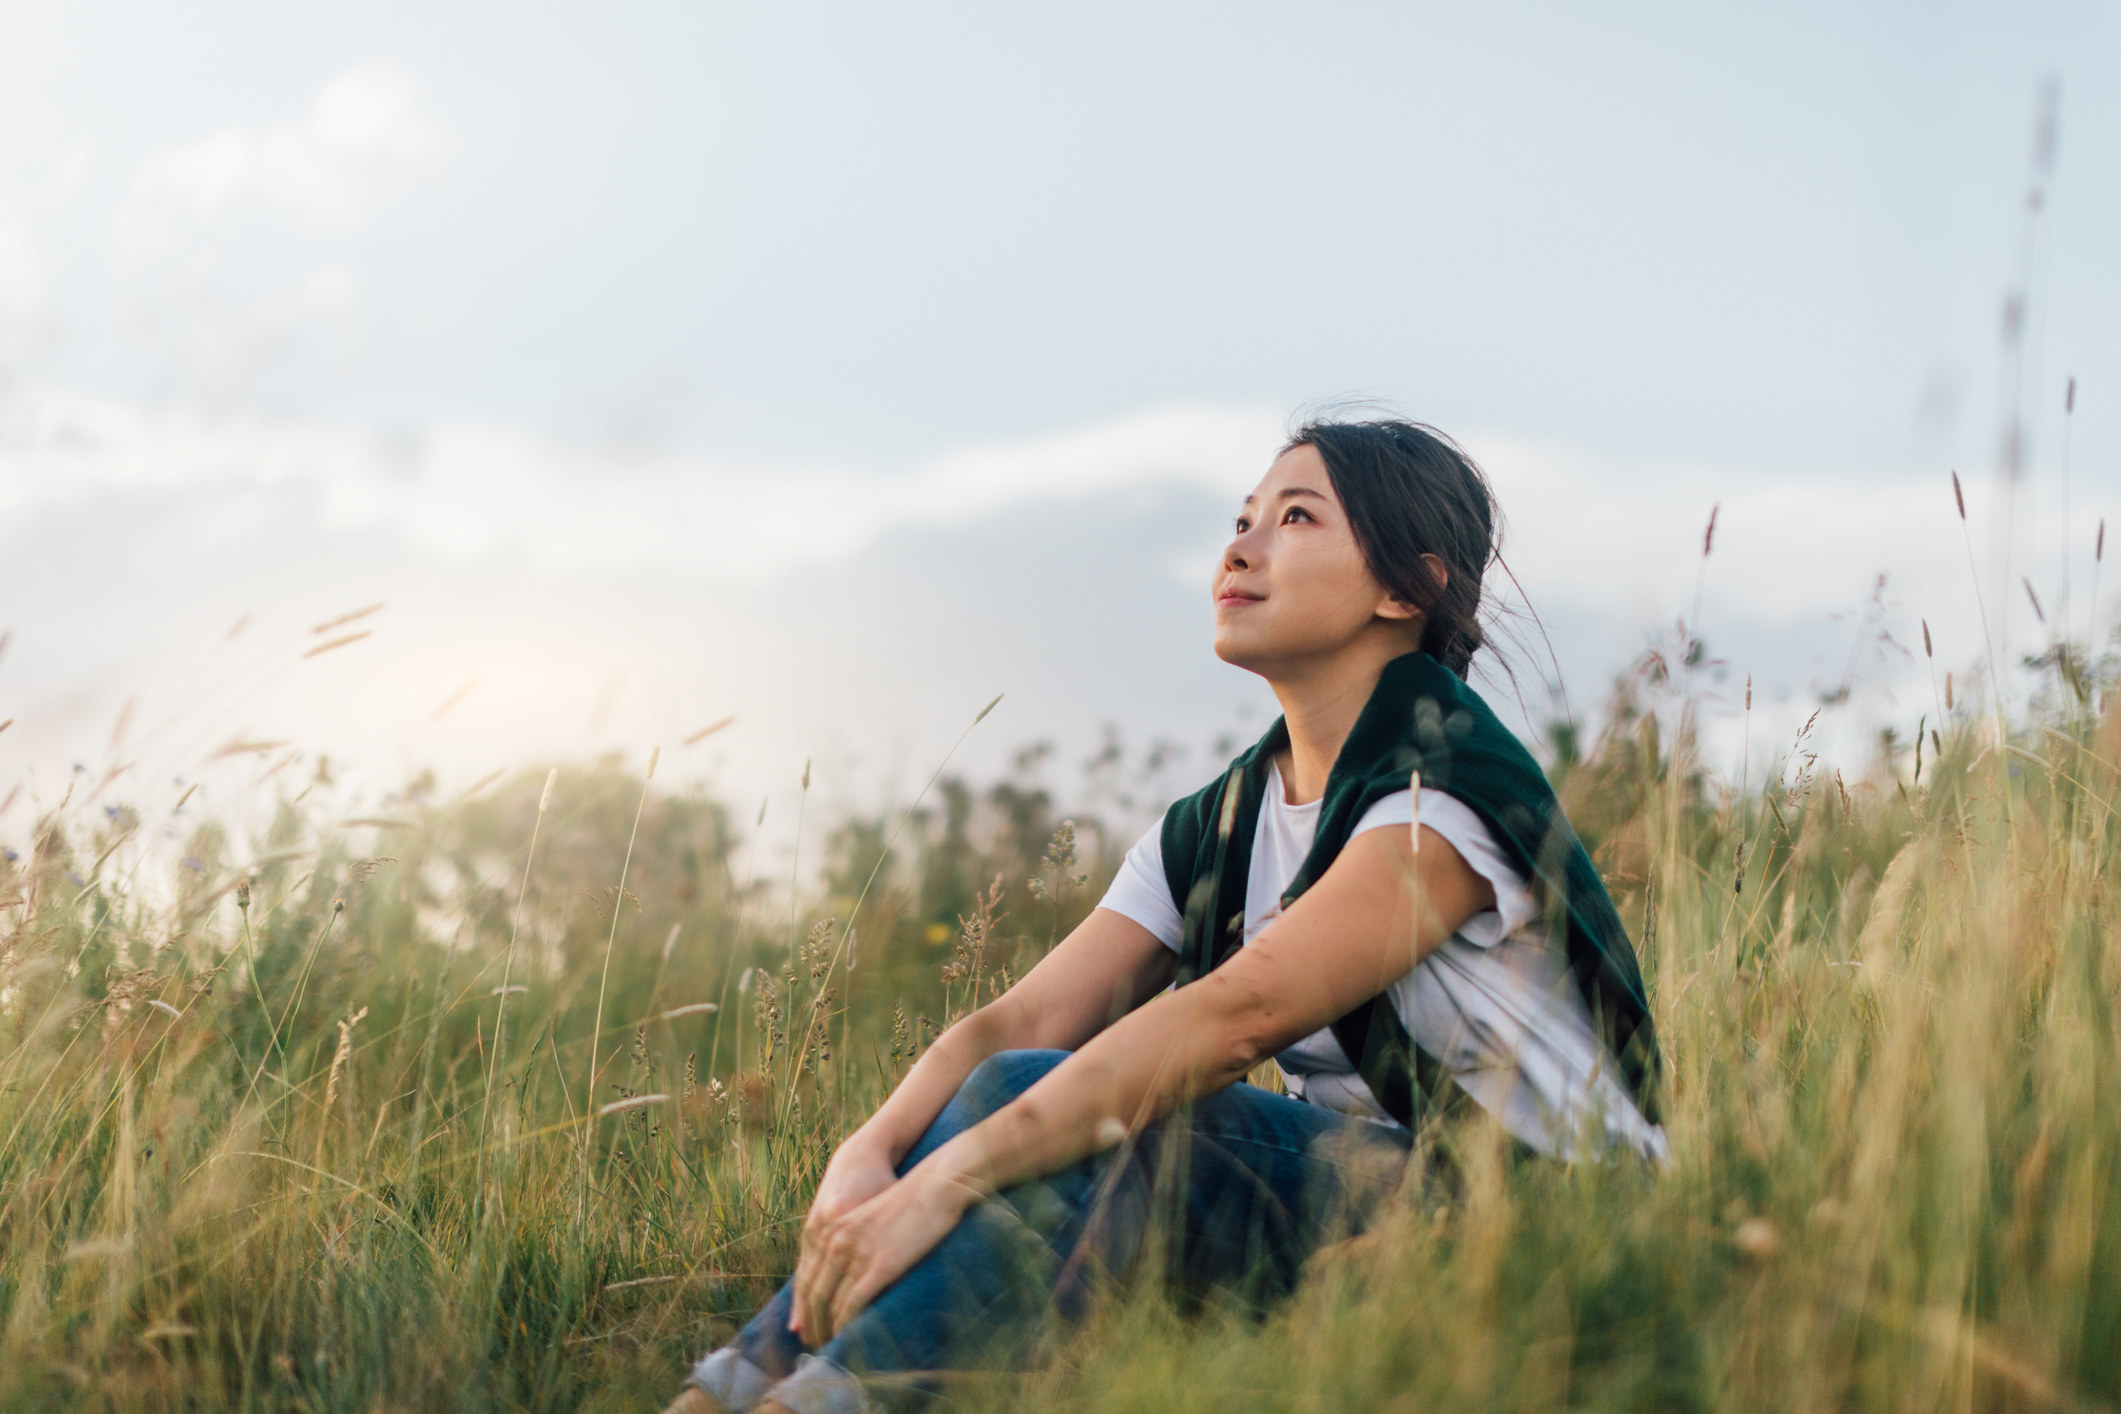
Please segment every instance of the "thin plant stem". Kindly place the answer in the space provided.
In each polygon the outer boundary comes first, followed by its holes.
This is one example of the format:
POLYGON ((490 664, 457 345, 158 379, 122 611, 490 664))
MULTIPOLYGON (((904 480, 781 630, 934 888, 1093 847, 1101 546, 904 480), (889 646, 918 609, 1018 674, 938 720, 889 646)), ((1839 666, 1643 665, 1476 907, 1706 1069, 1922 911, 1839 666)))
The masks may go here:
MULTIPOLYGON (((310 972, 343 907, 343 899, 335 899, 333 908, 317 935, 310 949, 294 993, 280 1019, 276 1030, 287 1030, 291 1035, 291 1028, 298 1011, 310 972)), ((269 1055, 270 1051, 261 1058, 250 1079, 246 1100, 254 1094, 269 1055)), ((287 1059, 283 1051, 283 1083, 286 1082, 287 1059)))
POLYGON ((2003 685, 1993 637, 1991 633, 1976 558, 1972 547, 1962 489, 1957 473, 1953 471, 1951 476, 1959 519, 1962 526, 1962 537, 1969 563, 1970 575, 1976 598, 1990 673, 1990 691, 1992 711, 1997 729, 1997 746, 2000 751, 2007 739, 2003 710, 2003 685))
POLYGON ((484 1156, 489 1130, 489 1113, 494 1085, 505 1064, 505 1019, 512 981, 512 967, 517 948, 522 911, 544 817, 547 811, 557 778, 557 766, 550 769, 540 797, 512 915, 510 935, 504 958, 504 972, 499 994, 493 1050, 489 1058, 484 1079, 478 1137, 481 1158, 476 1183, 477 1202, 484 1203, 484 1156))
POLYGON ((284 1069, 287 1063, 284 1047, 280 1039, 277 1026, 263 992, 255 962, 255 951, 250 918, 250 906, 247 896, 239 900, 239 912, 242 918, 246 964, 253 993, 268 1023, 271 1048, 280 1052, 284 1069))
POLYGON ((435 985, 426 1037, 422 1047, 420 1076, 415 1095, 410 1144, 411 1164, 409 1191, 416 1196, 423 1157, 424 1130, 428 1097, 431 1092, 434 1055, 441 1021, 446 985, 455 950, 454 941, 444 953, 435 985))
POLYGON ((800 854, 808 792, 811 781, 811 761, 806 758, 801 779, 795 837, 791 865, 788 932, 788 955, 791 965, 796 957, 797 941, 797 913, 799 897, 800 854))
MULTIPOLYGON (((723 983, 717 1011, 714 1038, 710 1051, 709 1076, 716 1077, 720 1042, 724 1029, 731 1024, 728 1000, 738 950, 742 943, 742 924, 749 897, 756 887, 759 858, 760 833, 770 800, 763 798, 755 822, 749 881, 739 898, 732 928, 730 949, 725 958, 723 983)), ((736 1031, 738 1052, 734 1069, 741 1070, 742 1025, 739 1018, 736 1031)))
MULTIPOLYGON (((660 751, 658 746, 651 753, 622 864, 614 905, 613 917, 602 962, 597 1004, 593 1019, 592 1042, 588 1058, 583 1112, 586 1119, 595 1115, 595 1092, 601 1036, 601 1022, 607 996, 609 968, 620 916, 625 899, 625 886, 642 816, 660 751)), ((584 1124, 580 1159, 580 1183, 585 1195, 578 1198, 577 1217, 579 1222, 586 1199, 589 1157, 594 1129, 594 1124, 584 1124)))

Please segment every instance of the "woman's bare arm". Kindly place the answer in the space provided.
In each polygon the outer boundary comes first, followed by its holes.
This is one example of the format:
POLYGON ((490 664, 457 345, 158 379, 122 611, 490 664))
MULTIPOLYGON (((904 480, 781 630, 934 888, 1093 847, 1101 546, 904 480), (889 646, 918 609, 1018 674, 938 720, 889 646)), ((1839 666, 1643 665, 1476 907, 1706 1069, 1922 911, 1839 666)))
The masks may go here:
POLYGON ((1105 1027, 1018 1099, 942 1146, 899 1184, 806 1238, 806 1270, 798 1275, 797 1322, 808 1340, 823 1340, 940 1240, 972 1203, 1003 1188, 1058 1170, 1153 1122, 1187 1098, 1213 1092, 1242 1077, 1258 1061, 1343 1016, 1403 976, 1475 913, 1494 904, 1493 890, 1442 837, 1424 828, 1418 857, 1408 832, 1380 828, 1355 837, 1318 883, 1238 955, 1197 983, 1156 998, 1105 1027))
POLYGON ((1424 829, 1418 869, 1408 833, 1376 829, 1355 838, 1321 880, 1240 954, 1195 984, 1156 999, 1112 1026, 1009 1106, 937 1152, 941 1171, 985 1193, 1061 1168, 1156 1120, 1186 1098, 1212 1092, 1242 1077, 1257 1062, 1343 1016, 1400 978, 1477 911, 1493 905, 1493 889, 1439 836, 1424 829), (1419 928, 1413 911, 1417 894, 1428 902, 1419 928))
POLYGON ((925 1052, 882 1105, 842 1146, 866 1146, 891 1167, 904 1157, 979 1063, 998 1051, 1021 1048, 1075 1049, 1170 983, 1176 967, 1176 956, 1143 926, 1121 914, 1100 907, 1005 993, 946 1030, 925 1052))

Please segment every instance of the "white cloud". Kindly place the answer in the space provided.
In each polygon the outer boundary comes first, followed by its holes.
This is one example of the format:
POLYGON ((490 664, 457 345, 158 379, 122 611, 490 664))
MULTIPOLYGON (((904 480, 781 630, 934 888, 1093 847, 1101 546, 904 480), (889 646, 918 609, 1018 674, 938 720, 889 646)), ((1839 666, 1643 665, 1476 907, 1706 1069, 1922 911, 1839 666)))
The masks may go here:
POLYGON ((852 553, 898 527, 960 525, 1022 501, 1074 501, 1178 484, 1240 496, 1275 447, 1281 423, 1267 412, 1208 407, 1170 407, 1063 435, 963 449, 897 474, 850 466, 756 467, 702 460, 614 462, 568 451, 519 430, 472 423, 445 424, 402 453, 347 428, 146 409, 39 385, 0 398, 0 465, 18 473, 0 479, 0 528, 99 497, 163 488, 217 499, 277 485, 307 488, 333 527, 385 530, 452 563, 511 557, 557 572, 647 569, 715 578, 749 578, 852 553))
MULTIPOLYGON (((880 771, 993 695, 1011 691, 1011 734, 1065 736, 1112 716, 1131 732, 1206 741, 1257 686, 1216 666, 1195 637, 1207 620, 1201 589, 1224 512, 1256 478, 1284 431, 1272 409, 1167 407, 1056 435, 963 448, 902 469, 601 458, 514 428, 457 422, 395 444, 340 425, 156 409, 34 384, 0 394, 0 547, 19 603, 21 720, 0 751, 43 763, 91 759, 126 694, 185 704, 224 679, 204 716, 228 710, 372 763, 440 761, 470 779, 514 759, 601 742, 671 741, 733 711, 747 724, 725 781, 751 793, 829 742, 880 771), (243 698, 256 633, 302 634, 317 618, 378 599, 394 605, 367 657, 322 658, 264 698, 243 698), (606 679, 628 684, 620 720, 583 731, 606 679), (434 726, 433 708, 477 674, 478 705, 434 726), (278 625, 222 645, 227 626, 251 609, 278 625), (1180 586, 1157 579, 1190 546, 1180 586)), ((1917 644, 1916 614, 1931 619, 1942 669, 1974 663, 1983 646, 1948 483, 1777 475, 1714 465, 1643 465, 1518 438, 1470 435, 1514 525, 1513 564, 1544 615, 1582 720, 1649 629, 1691 610, 1707 506, 1723 505, 1701 609, 1709 641, 1732 661, 1723 696, 1756 673, 1762 689, 1749 724, 1708 714, 1714 760, 1781 748, 1859 648, 1856 625, 1828 615, 1861 607, 1878 571, 1894 573, 1892 631, 1917 644)), ((1925 663, 1862 658, 1862 704, 1829 716, 1819 739, 1858 763, 1887 720, 1906 728, 1929 701, 1925 663)), ((1537 647, 1517 663, 1528 721, 1544 718, 1537 647)), ((1968 485, 1976 530, 1991 518, 1985 485, 1968 485)), ((1515 723, 1509 685, 1489 679, 1490 700, 1515 723)))
MULTIPOLYGON (((1838 474, 1802 473, 1721 465, 1615 459, 1560 445, 1504 436, 1473 436, 1466 442, 1490 474, 1509 523, 1504 552, 1534 594, 1589 601, 1647 624, 1689 610, 1698 575, 1708 603, 1742 603, 1749 617, 1780 626, 1855 607, 1880 573, 1927 579, 1964 574, 1966 564, 1944 476, 1881 475, 1852 467, 1838 474), (1712 507, 1719 507, 1714 552, 1702 569, 1703 536, 1712 507)), ((1968 485, 1969 505, 1978 518, 1987 512, 1987 485, 1968 485)))
POLYGON ((188 225, 208 223, 245 202, 256 202, 318 230, 343 231, 365 224, 418 172, 446 153, 449 138, 408 75, 394 63, 377 62, 350 69, 324 85, 301 120, 279 126, 225 128, 202 140, 156 155, 142 167, 114 220, 120 252, 136 257, 162 248, 188 225))
MULTIPOLYGON (((122 512, 131 497, 174 494, 187 525, 243 525, 270 501, 327 534, 370 533, 442 568, 534 576, 552 584, 692 581, 703 586, 767 585, 805 568, 844 564, 901 532, 989 524, 1024 506, 1111 506, 1111 524, 1132 526, 1172 488, 1190 488, 1234 504, 1272 456, 1284 427, 1271 409, 1172 406, 1061 434, 967 447, 897 471, 856 465, 760 466, 703 458, 601 458, 511 427, 458 421, 395 445, 343 426, 147 409, 45 387, 20 387, 0 399, 0 534, 25 545, 48 518, 80 510, 122 512)), ((1700 629, 1741 675, 1758 669, 1779 699, 1832 686, 1859 650, 1857 617, 1885 573, 1887 624, 1903 646, 1919 642, 1916 617, 1929 619, 1943 665, 1974 663, 1984 654, 1981 619, 1947 482, 1853 473, 1834 477, 1694 464, 1641 464, 1520 438, 1470 435, 1466 442, 1489 471, 1510 522, 1509 559, 1586 706, 1660 625, 1699 613, 1700 629), (1704 567, 1700 548, 1709 506, 1721 503, 1715 550, 1704 567)), ((1189 593, 1203 582, 1221 541, 1219 522, 1159 523, 1156 564, 1189 593)), ((1898 693, 1923 677, 1920 661, 1864 648, 1865 676, 1898 693)), ((2056 525, 2020 508, 2026 544, 2053 542, 2056 525)), ((1975 526, 1992 520, 1988 485, 1967 485, 1975 526)), ((2039 631, 2019 603, 2005 603, 2020 642, 2039 631)), ((1517 598, 1507 576, 1494 574, 1488 591, 1507 605, 1517 598)), ((1530 628, 1523 642, 1536 675, 1546 650, 1530 628)))
MULTIPOLYGON (((406 445, 388 445, 347 426, 145 408, 44 385, 20 385, 0 402, 0 531, 20 527, 59 507, 162 488, 213 501, 277 487, 303 490, 330 528, 380 530, 449 564, 472 565, 504 558, 556 573, 646 570, 711 579, 752 579, 847 556, 902 528, 962 526, 1016 505, 1130 498, 1177 486, 1201 489, 1235 503, 1268 462, 1284 429, 1271 409, 1199 405, 1160 408, 1067 433, 965 447, 898 471, 857 465, 761 466, 704 458, 633 459, 585 453, 506 425, 448 421, 406 445)), ((1720 504, 1716 547, 1703 575, 1705 605, 1773 628, 1856 608, 1883 572, 1937 626, 1977 613, 1947 483, 1935 478, 1774 473, 1723 466, 1625 461, 1522 438, 1471 435, 1466 442, 1490 473, 1509 522, 1509 563, 1543 609, 1653 624, 1691 610, 1709 507, 1720 504)), ((1171 547, 1171 572, 1196 583, 1221 542, 1218 526, 1202 526, 1171 547)), ((320 307, 351 296, 352 275, 326 267, 311 278, 304 298, 320 307)), ((2053 518, 2020 512, 2028 544, 2054 540, 2053 518)), ((1968 504, 1977 526, 1989 520, 1990 486, 1970 479, 1968 504)))
MULTIPOLYGON (((1021 505, 1112 502, 1123 520, 1143 496, 1187 486, 1236 502, 1274 453, 1283 425, 1271 410, 1205 406, 1166 407, 1063 434, 967 447, 896 472, 855 465, 755 466, 702 458, 645 461, 598 457, 504 426, 455 421, 397 447, 343 426, 145 408, 32 385, 0 397, 0 533, 21 533, 49 514, 150 492, 176 492, 202 516, 237 515, 260 494, 299 494, 324 530, 377 532, 445 566, 508 565, 551 576, 652 574, 720 583, 756 583, 804 566, 842 561, 904 529, 965 526, 1021 505)), ((1898 477, 1769 474, 1720 466, 1630 463, 1524 439, 1473 435, 1466 440, 1491 475, 1510 523, 1509 563, 1545 619, 1602 639, 1601 655, 1625 654, 1653 627, 1693 613, 1697 576, 1702 584, 1701 618, 1712 644, 1781 634, 1779 653, 1845 658, 1850 634, 1832 618, 1861 608, 1882 573, 1905 640, 1914 615, 1929 618, 1946 661, 1971 661, 1981 652, 1980 615, 1947 485, 1898 477), (1721 503, 1715 552, 1703 567, 1700 542, 1710 505, 1721 503)), ((1187 586, 1202 583, 1220 542, 1218 524, 1175 529, 1162 565, 1187 586)), ((2028 543, 2052 542, 2051 517, 2023 516, 2028 543)), ((1990 519, 1986 484, 1968 484, 1975 524, 1990 519)), ((1507 576, 1493 575, 1490 594, 1514 598, 1507 576)))

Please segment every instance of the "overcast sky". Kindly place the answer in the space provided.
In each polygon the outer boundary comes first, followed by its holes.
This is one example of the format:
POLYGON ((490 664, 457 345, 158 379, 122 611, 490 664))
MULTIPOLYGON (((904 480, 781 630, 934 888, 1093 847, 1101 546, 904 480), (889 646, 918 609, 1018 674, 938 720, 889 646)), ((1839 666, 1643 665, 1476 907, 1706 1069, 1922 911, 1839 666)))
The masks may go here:
MULTIPOLYGON (((1459 435, 1489 467, 1513 530, 1508 554, 1554 650, 1519 658, 1519 692, 1491 692, 1521 724, 1561 710, 1542 684, 1558 668, 1576 715, 1697 595, 1727 704, 1756 678, 1756 756, 1854 670, 1861 690, 1827 725, 1843 746, 1934 709, 1919 624, 1962 676, 1987 654, 1948 471, 1961 470, 1995 636, 2014 654, 2040 635, 2019 575, 2081 635, 2091 623, 2091 544, 2121 463, 2121 23, 2106 5, 1216 5, 124 6, 13 2, 0 19, 0 631, 0 798, 6 839, 74 773, 132 764, 116 790, 159 801, 233 740, 330 752, 378 792, 424 764, 459 782, 537 757, 649 750, 747 800, 791 790, 808 756, 836 802, 909 794, 984 701, 1008 693, 963 759, 991 771, 1026 740, 1058 739, 1062 786, 1104 726, 1193 744, 1263 727, 1269 699, 1207 652, 1205 579, 1231 512, 1297 409, 1322 398, 1379 398, 1459 435), (310 661, 315 624, 378 601, 371 637, 310 661), (2005 581, 2002 427, 2026 418, 2005 581), (683 737, 729 714, 737 724, 683 753, 683 737), (1702 527, 1721 504, 1715 554, 1700 566, 1702 527)), ((213 788, 233 800, 279 753, 221 761, 213 788)))

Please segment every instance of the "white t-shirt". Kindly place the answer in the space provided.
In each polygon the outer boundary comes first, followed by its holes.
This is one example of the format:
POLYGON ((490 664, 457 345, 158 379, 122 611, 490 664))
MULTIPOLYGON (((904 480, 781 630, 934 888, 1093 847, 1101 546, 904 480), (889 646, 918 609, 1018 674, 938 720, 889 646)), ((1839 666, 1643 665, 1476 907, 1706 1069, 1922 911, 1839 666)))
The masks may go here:
MULTIPOLYGON (((1420 792, 1420 822, 1445 840, 1494 888, 1496 907, 1477 913, 1388 991, 1408 1033, 1515 1136, 1543 1153, 1572 1156, 1588 1122, 1595 1148, 1617 1141, 1657 1160, 1669 1157, 1665 1132, 1644 1117, 1621 1081, 1560 951, 1546 936, 1533 895, 1472 809, 1452 795, 1424 787, 1420 792)), ((1256 830, 1246 894, 1245 941, 1247 945, 1280 914, 1279 900, 1311 849, 1323 800, 1289 805, 1278 769, 1271 770, 1256 830)), ((1321 1028, 1275 1057, 1292 1094, 1329 1109, 1391 1124, 1330 1030, 1321 1028)), ((1183 921, 1162 868, 1160 820, 1133 847, 1100 905, 1138 922, 1175 951, 1182 942, 1183 921)), ((1349 834, 1414 822, 1412 793, 1404 790, 1373 803, 1349 834)))

